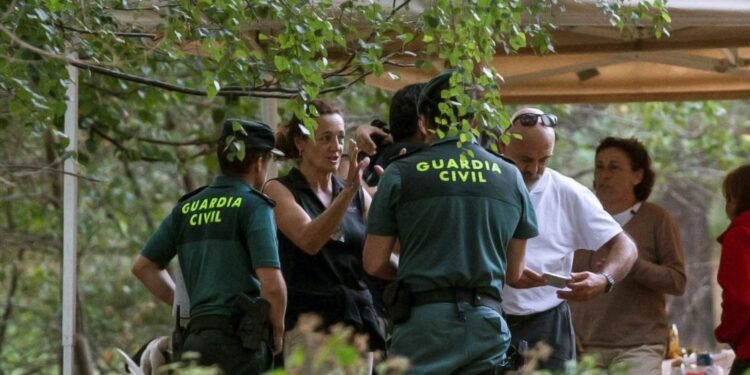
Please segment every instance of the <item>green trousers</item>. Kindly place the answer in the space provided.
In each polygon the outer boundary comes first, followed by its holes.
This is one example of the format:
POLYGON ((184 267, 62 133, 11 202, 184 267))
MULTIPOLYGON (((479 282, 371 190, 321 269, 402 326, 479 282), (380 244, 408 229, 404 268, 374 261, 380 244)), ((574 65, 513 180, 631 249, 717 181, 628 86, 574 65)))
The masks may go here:
POLYGON ((391 352, 393 356, 403 356, 410 360, 412 367, 408 374, 426 374, 434 375, 447 374, 457 374, 468 375, 492 373, 493 369, 502 366, 510 341, 510 332, 501 315, 488 307, 480 306, 475 307, 463 302, 458 303, 437 303, 418 306, 413 308, 409 320, 395 326, 392 341, 391 352))

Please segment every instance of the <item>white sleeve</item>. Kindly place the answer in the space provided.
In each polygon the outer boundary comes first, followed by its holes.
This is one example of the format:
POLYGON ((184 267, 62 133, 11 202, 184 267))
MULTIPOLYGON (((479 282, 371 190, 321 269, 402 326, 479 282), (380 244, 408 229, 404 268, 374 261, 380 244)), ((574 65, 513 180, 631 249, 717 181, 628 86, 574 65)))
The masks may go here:
POLYGON ((180 313, 180 318, 190 318, 190 302, 185 283, 179 262, 175 262, 176 266, 174 270, 173 277, 175 284, 174 303, 173 301, 172 313, 173 317, 177 318, 177 308, 179 305, 180 313))
POLYGON ((568 208, 573 215, 571 221, 574 226, 573 231, 575 235, 576 249, 583 249, 596 251, 618 234, 623 231, 620 225, 603 208, 597 197, 589 190, 579 183, 573 182, 573 188, 569 190, 570 196, 568 200, 570 206, 568 208))

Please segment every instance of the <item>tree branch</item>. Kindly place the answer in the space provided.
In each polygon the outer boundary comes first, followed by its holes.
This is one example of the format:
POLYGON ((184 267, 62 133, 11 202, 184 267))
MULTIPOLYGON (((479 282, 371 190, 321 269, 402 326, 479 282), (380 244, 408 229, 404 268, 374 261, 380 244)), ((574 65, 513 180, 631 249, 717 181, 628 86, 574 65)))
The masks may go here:
POLYGON ((139 136, 135 138, 138 140, 144 142, 156 144, 172 146, 185 146, 202 145, 206 145, 218 142, 220 139, 198 139, 180 142, 148 138, 139 136))
POLYGON ((368 75, 372 74, 372 71, 368 71, 361 74, 356 78, 344 84, 337 86, 321 90, 319 94, 323 94, 343 90, 351 86, 367 77, 368 75))
MULTIPOLYGON (((190 88, 157 80, 134 75, 91 64, 81 60, 52 53, 36 47, 22 40, 1 25, 0 30, 8 36, 13 42, 24 48, 43 56, 67 63, 81 69, 127 81, 139 83, 171 91, 197 96, 208 96, 208 91, 190 88)), ((271 91, 265 88, 260 90, 253 88, 232 87, 232 91, 224 88, 217 92, 217 96, 242 96, 266 98, 291 99, 301 96, 299 92, 281 88, 271 91)), ((346 84, 332 87, 321 90, 321 94, 344 90, 373 72, 369 71, 362 74, 346 84)), ((389 18, 396 12, 411 1, 407 0, 393 10, 389 18)), ((103 135, 104 138, 114 142, 114 140, 103 135)), ((368 39, 374 37, 374 31, 368 39)), ((354 54, 349 60, 353 60, 354 54)))
POLYGON ((144 203, 145 202, 144 195, 141 188, 137 178, 133 172, 129 162, 127 159, 123 159, 122 161, 126 175, 130 181, 135 195, 140 209, 146 221, 148 228, 154 228, 155 226, 148 209, 144 203))
MULTIPOLYGON (((19 169, 28 170, 36 172, 48 171, 54 173, 68 175, 93 182, 100 183, 104 181, 91 177, 85 175, 69 172, 48 166, 23 165, 11 164, 0 164, 0 168, 15 169, 19 169)), ((16 176, 24 176, 27 174, 19 174, 16 176)))
MULTIPOLYGON (((68 63, 78 68, 124 80, 143 84, 171 91, 197 96, 208 96, 208 91, 190 88, 153 79, 138 76, 120 72, 115 70, 93 65, 77 60, 73 60, 68 63)), ((239 90, 227 90, 223 88, 217 92, 216 96, 242 96, 266 98, 291 99, 299 95, 298 94, 259 92, 251 88, 239 90)))
POLYGON ((66 26, 58 22, 55 26, 64 30, 76 32, 77 33, 93 35, 106 35, 111 34, 120 37, 129 37, 144 38, 148 38, 152 40, 156 40, 159 36, 155 34, 150 33, 130 32, 109 32, 105 31, 101 32, 83 29, 73 28, 75 27, 66 26))
MULTIPOLYGON (((84 61, 52 53, 36 47, 22 40, 5 27, 0 25, 0 30, 8 36, 12 42, 23 48, 38 54, 42 56, 57 60, 91 72, 109 76, 127 81, 139 83, 163 89, 198 96, 208 96, 208 93, 204 90, 195 89, 147 78, 121 72, 100 66, 90 64, 84 61)), ((248 96, 266 98, 291 99, 299 95, 298 93, 292 94, 286 93, 258 92, 251 88, 239 90, 218 90, 217 96, 248 96)))
POLYGON ((126 96, 136 93, 138 90, 138 88, 126 91, 119 91, 106 88, 96 85, 86 81, 84 81, 79 83, 87 87, 106 94, 115 97, 122 99, 125 99, 126 96))
POLYGON ((41 56, 47 57, 55 60, 62 61, 72 65, 74 62, 81 64, 87 64, 85 61, 71 58, 44 50, 34 46, 28 43, 21 39, 12 32, 0 24, 0 30, 4 33, 10 38, 12 42, 18 45, 23 48, 33 52, 41 56))
POLYGON ((385 65, 389 65, 399 67, 408 68, 412 68, 416 66, 416 64, 410 64, 398 63, 390 60, 386 60, 383 64, 385 65))
MULTIPOLYGON (((157 139, 141 136, 136 136, 135 139, 143 142, 162 145, 171 146, 190 146, 207 145, 212 144, 218 142, 221 138, 209 139, 196 139, 185 141, 173 141, 167 140, 157 139)), ((121 135, 131 137, 131 135, 126 133, 119 129, 115 128, 106 127, 121 135)))
POLYGON ((0 21, 3 21, 11 15, 14 14, 13 9, 16 7, 17 3, 18 0, 13 0, 9 5, 5 13, 1 16, 0 17, 0 21))
MULTIPOLYGON (((91 131, 99 135, 104 139, 108 141, 121 151, 127 152, 131 151, 123 145, 118 141, 97 128, 96 126, 91 126, 91 131)), ((163 160, 147 157, 143 157, 145 156, 139 154, 139 160, 145 161, 156 162, 162 161, 163 160)))

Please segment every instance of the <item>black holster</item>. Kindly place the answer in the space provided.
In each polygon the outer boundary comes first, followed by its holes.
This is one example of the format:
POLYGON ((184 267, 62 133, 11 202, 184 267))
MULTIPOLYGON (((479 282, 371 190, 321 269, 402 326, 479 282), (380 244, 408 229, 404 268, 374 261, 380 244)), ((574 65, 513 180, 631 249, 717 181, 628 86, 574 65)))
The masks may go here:
POLYGON ((249 350, 256 351, 260 349, 263 345, 267 345, 273 349, 273 340, 272 329, 269 320, 269 315, 270 305, 268 301, 260 297, 251 297, 244 293, 240 293, 236 298, 235 305, 239 310, 240 314, 237 325, 237 333, 242 343, 243 347, 249 350))
POLYGON ((385 288, 383 294, 383 301, 389 319, 395 324, 399 324, 408 321, 411 312, 412 304, 412 294, 406 284, 400 281, 394 281, 385 288))
POLYGON ((524 340, 520 340, 517 347, 511 344, 506 352, 506 360, 505 369, 509 371, 518 371, 522 369, 525 364, 525 354, 528 349, 528 342, 524 340))
POLYGON ((179 359, 182 353, 183 344, 187 335, 187 330, 181 324, 180 306, 176 306, 176 310, 175 325, 172 334, 172 358, 179 359))

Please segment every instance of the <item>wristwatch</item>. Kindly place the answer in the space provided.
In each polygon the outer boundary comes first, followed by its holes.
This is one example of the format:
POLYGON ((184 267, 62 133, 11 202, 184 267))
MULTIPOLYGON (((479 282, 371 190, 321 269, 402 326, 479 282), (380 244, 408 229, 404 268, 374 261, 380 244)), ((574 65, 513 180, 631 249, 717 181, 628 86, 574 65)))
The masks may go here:
POLYGON ((605 289, 605 293, 609 293, 613 288, 615 283, 615 279, 614 278, 611 274, 603 272, 599 273, 606 278, 607 284, 605 289))

